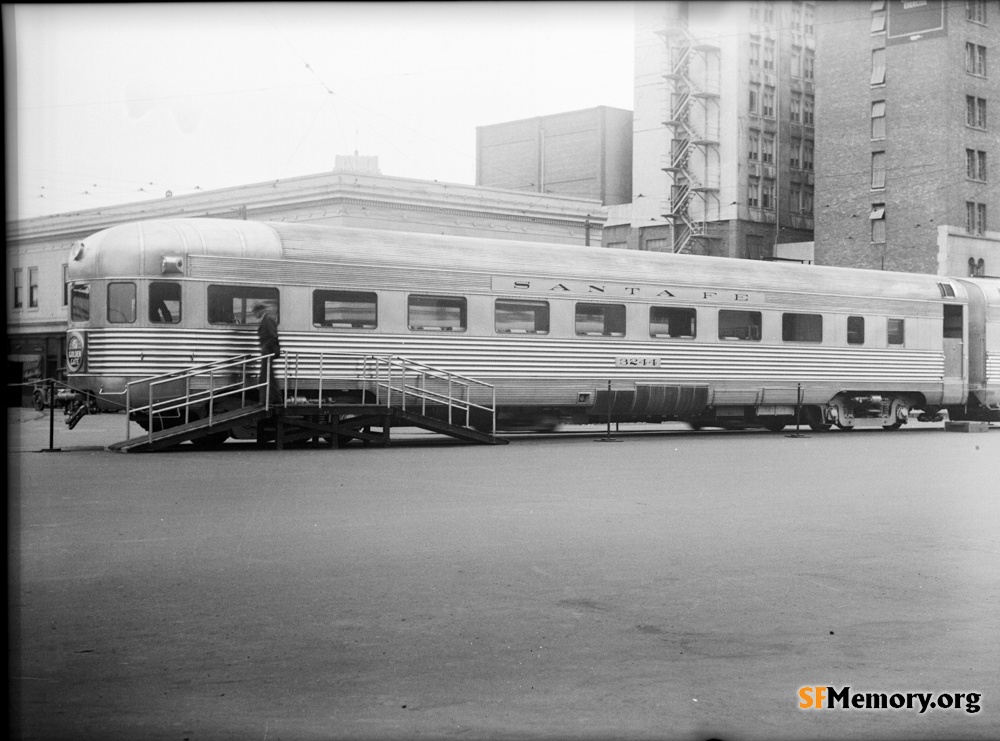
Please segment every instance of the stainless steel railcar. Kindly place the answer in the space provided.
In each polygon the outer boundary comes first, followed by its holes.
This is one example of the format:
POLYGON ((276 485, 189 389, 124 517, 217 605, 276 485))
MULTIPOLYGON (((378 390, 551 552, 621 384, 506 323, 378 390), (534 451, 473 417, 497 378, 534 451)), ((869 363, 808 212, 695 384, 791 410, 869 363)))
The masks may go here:
POLYGON ((265 302, 278 318, 286 362, 278 365, 279 381, 295 356, 298 394, 309 397, 320 389, 318 357, 325 352, 323 395, 356 396, 360 387, 357 363, 335 359, 334 353, 397 355, 494 384, 500 428, 578 422, 683 420, 696 426, 762 426, 777 431, 798 417, 816 429, 862 425, 900 426, 915 413, 934 416, 946 409, 952 419, 1000 419, 1000 282, 533 243, 307 225, 204 219, 171 219, 115 226, 74 244, 69 261, 70 311, 67 350, 72 385, 86 390, 104 408, 119 406, 127 382, 257 350, 252 306, 265 302))

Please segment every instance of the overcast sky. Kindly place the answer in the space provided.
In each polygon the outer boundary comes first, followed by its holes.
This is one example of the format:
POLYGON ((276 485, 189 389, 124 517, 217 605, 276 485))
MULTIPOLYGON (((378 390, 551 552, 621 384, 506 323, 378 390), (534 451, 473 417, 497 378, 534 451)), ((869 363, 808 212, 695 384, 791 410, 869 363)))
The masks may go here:
POLYGON ((8 183, 16 180, 17 210, 13 212, 8 190, 8 219, 29 217, 174 195, 330 171, 338 154, 376 155, 384 175, 474 184, 476 126, 603 105, 626 109, 633 108, 633 7, 625 2, 483 3, 407 3, 35 4, 7 6, 4 21, 8 133, 16 121, 16 139, 8 141, 8 183))

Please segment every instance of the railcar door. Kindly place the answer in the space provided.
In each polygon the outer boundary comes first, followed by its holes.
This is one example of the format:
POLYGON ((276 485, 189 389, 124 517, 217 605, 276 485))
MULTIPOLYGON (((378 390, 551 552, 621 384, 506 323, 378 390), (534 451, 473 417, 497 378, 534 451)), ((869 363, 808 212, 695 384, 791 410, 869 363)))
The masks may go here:
POLYGON ((944 403, 957 403, 963 401, 967 393, 965 367, 965 307, 960 304, 943 304, 943 331, 942 346, 944 357, 944 403))

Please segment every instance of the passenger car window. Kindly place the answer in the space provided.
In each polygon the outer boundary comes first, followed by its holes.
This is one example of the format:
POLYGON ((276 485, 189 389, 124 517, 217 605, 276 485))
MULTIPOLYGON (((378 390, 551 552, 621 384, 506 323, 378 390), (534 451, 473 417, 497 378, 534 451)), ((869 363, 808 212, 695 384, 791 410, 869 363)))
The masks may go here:
POLYGON ((719 310, 719 338, 727 340, 740 340, 759 341, 761 337, 762 316, 760 312, 728 310, 719 310))
POLYGON ((136 318, 136 284, 131 282, 114 282, 108 284, 107 299, 107 318, 110 323, 133 323, 136 318))
POLYGON ((496 333, 548 334, 550 321, 549 304, 545 301, 531 301, 498 299, 495 303, 495 329, 496 333))
POLYGON ((153 323, 179 323, 181 319, 181 287, 179 283, 169 282, 152 282, 149 287, 149 321, 153 323))
POLYGON ((626 327, 626 305, 615 304, 577 303, 575 315, 576 334, 591 336, 624 336, 626 327))
POLYGON ((378 323, 377 296, 374 292, 315 290, 313 294, 313 323, 316 326, 360 329, 375 329, 378 323))
POLYGON ((467 327, 467 300, 461 297, 426 296, 410 295, 408 301, 408 326, 409 330, 465 331, 467 327))
POLYGON ((686 338, 694 338, 696 334, 696 312, 695 308, 652 306, 650 310, 650 336, 655 337, 686 338))
POLYGON ((258 323, 253 315, 253 307, 258 304, 263 304, 276 322, 280 324, 279 313, 279 292, 276 288, 256 286, 209 285, 208 290, 208 321, 212 324, 223 324, 252 325, 258 323))

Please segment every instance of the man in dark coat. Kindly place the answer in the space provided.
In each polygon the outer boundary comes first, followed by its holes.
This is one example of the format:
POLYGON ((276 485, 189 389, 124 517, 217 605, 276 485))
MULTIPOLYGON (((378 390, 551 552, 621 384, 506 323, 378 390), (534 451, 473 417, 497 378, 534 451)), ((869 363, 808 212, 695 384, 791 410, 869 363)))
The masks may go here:
MULTIPOLYGON (((257 333, 262 357, 259 381, 263 389, 263 384, 268 383, 270 403, 275 404, 279 403, 279 390, 274 373, 274 362, 281 352, 276 321, 268 312, 265 304, 258 304, 253 308, 253 312, 258 321, 257 333)), ((261 397, 263 401, 263 391, 261 397)))

